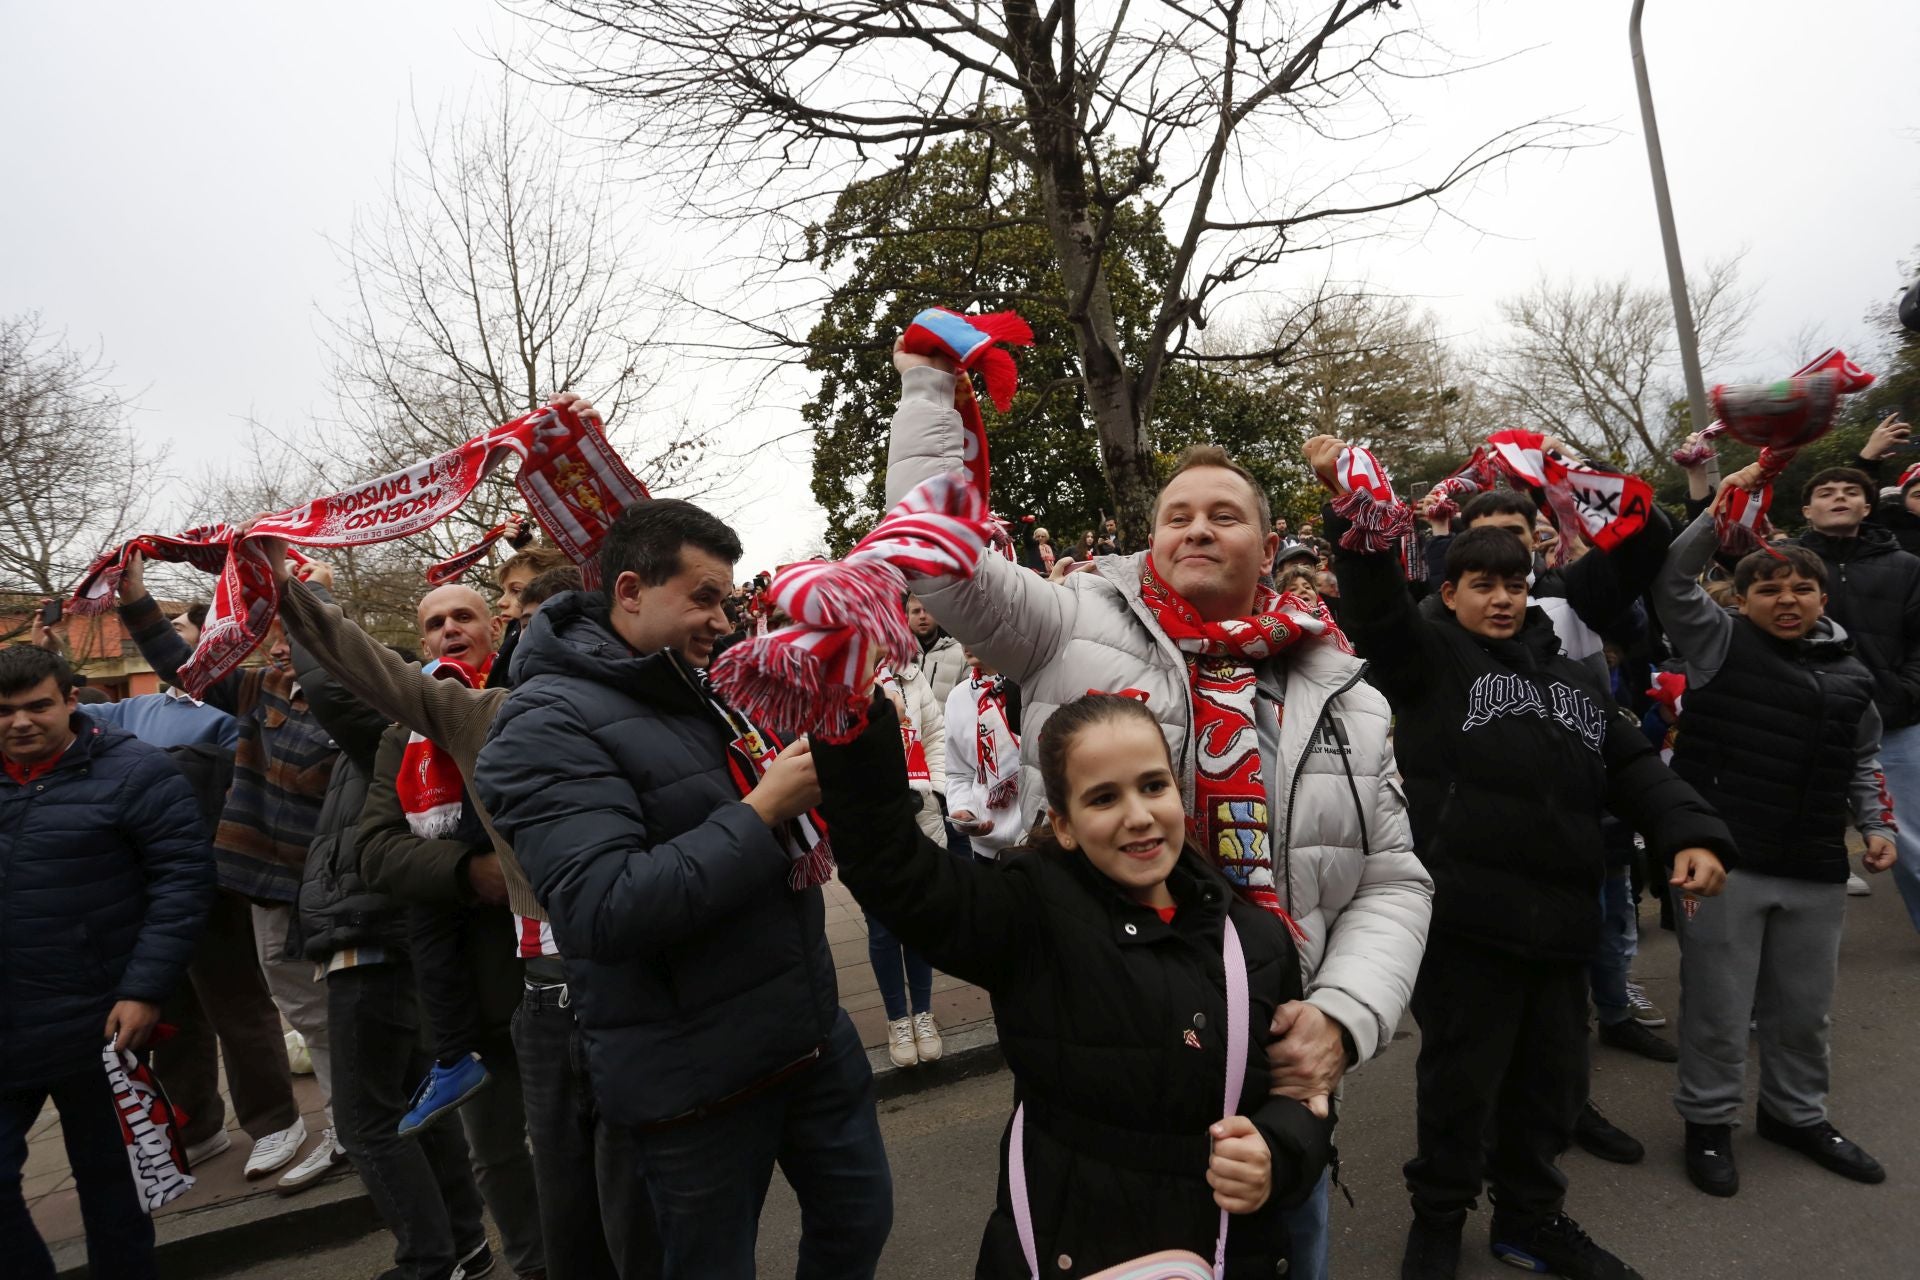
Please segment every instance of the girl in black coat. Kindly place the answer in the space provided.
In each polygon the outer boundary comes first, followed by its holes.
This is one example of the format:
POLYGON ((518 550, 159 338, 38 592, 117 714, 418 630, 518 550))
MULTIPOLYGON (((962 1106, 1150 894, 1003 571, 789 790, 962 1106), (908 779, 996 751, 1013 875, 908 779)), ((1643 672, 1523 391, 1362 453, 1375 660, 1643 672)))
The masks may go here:
MULTIPOLYGON (((850 745, 813 748, 841 878, 860 904, 940 969, 987 988, 1025 1119, 1024 1157, 1037 1257, 1046 1276, 1081 1277, 1138 1256, 1180 1248, 1212 1260, 1223 1207, 1231 1212, 1225 1275, 1273 1277, 1289 1246, 1279 1210, 1311 1192, 1330 1158, 1332 1122, 1290 1099, 1269 1095, 1263 1035, 1277 1006, 1302 995, 1300 965, 1285 921, 1240 898, 1187 841, 1180 791, 1157 722, 1142 704, 1114 695, 1089 695, 1054 712, 1041 736, 1040 763, 1050 814, 1030 848, 998 864, 957 859, 922 837, 913 818, 918 799, 906 783, 896 712, 877 699, 867 732, 850 745), (1248 969, 1249 1040, 1241 1095, 1224 1108, 1228 1017, 1222 944, 1230 913, 1248 969)), ((1026 1277, 1029 1272, 1016 1228, 1004 1140, 996 1207, 985 1229, 977 1277, 1026 1277)))

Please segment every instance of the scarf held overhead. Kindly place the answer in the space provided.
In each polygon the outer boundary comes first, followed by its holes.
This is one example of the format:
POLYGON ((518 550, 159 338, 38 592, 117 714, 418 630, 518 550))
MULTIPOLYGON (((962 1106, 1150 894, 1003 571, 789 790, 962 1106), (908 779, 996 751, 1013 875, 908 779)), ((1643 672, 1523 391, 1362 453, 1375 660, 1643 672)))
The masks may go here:
POLYGON ((274 537, 299 545, 333 548, 370 545, 418 534, 454 513, 489 474, 510 457, 520 461, 516 482, 531 511, 550 537, 592 577, 598 545, 619 509, 649 495, 609 445, 596 422, 581 419, 568 406, 551 405, 504 424, 439 455, 343 491, 256 520, 244 528, 224 523, 194 528, 174 537, 143 535, 97 557, 75 589, 69 608, 79 615, 99 614, 110 607, 130 554, 191 565, 220 575, 200 642, 180 671, 182 686, 193 696, 233 669, 265 638, 278 609, 278 586, 261 542, 274 537))
POLYGON ((959 471, 931 477, 915 488, 840 562, 810 561, 785 566, 775 575, 770 590, 773 601, 793 619, 792 625, 731 647, 713 667, 713 685, 724 699, 785 738, 813 732, 829 743, 848 742, 865 727, 873 673, 880 661, 906 666, 919 654, 918 642, 906 624, 903 606, 907 574, 919 579, 972 578, 991 535, 984 495, 959 471))
POLYGON ((989 456, 984 421, 968 374, 977 369, 998 412, 1008 412, 1019 380, 1014 359, 999 344, 1030 346, 1034 340, 1029 324, 1015 312, 964 315, 942 308, 928 308, 915 316, 902 336, 901 350, 921 356, 944 356, 954 361, 963 375, 956 379, 955 402, 964 426, 964 461, 968 475, 985 502, 989 497, 989 456))

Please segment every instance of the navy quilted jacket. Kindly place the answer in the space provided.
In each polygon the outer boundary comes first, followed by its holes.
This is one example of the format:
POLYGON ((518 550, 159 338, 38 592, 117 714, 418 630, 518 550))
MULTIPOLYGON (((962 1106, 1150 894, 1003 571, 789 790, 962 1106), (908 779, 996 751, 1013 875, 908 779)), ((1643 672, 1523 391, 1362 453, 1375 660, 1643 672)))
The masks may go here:
POLYGON ((616 1124, 641 1125, 693 1114, 794 1064, 824 1042, 839 1016, 835 969, 825 933, 822 891, 789 889, 790 857, 737 791, 727 765, 728 732, 694 671, 669 652, 638 656, 609 628, 604 596, 570 592, 546 602, 521 637, 513 668, 514 689, 477 760, 475 794, 512 846, 549 918, 566 967, 599 1109, 616 1124))
POLYGON ((127 998, 160 1004, 183 978, 215 891, 215 870, 208 834, 191 787, 166 754, 119 729, 75 716, 76 742, 51 771, 22 785, 0 771, 0 1092, 49 1082, 99 1066, 104 1024, 114 1003, 127 998))

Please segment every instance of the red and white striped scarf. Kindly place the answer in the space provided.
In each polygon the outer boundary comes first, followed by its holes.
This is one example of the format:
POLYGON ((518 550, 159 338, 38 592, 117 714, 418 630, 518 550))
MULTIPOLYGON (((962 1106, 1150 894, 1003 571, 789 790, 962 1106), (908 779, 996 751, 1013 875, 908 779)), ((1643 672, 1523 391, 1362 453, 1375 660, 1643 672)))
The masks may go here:
MULTIPOLYGON (((423 839, 444 839, 453 835, 459 826, 466 790, 458 764, 449 752, 417 732, 410 732, 395 780, 396 796, 412 834, 423 839)), ((483 687, 495 655, 490 655, 478 670, 454 659, 437 659, 431 674, 437 679, 452 679, 470 688, 483 687)))
POLYGON ((876 673, 876 683, 899 696, 902 713, 899 718, 908 782, 913 789, 923 794, 932 792, 933 782, 924 742, 908 702, 906 683, 890 665, 883 663, 876 673))
MULTIPOLYGON (((725 750, 730 775, 742 799, 754 789, 786 742, 756 726, 747 715, 718 698, 708 698, 710 707, 733 735, 725 750)), ((809 811, 779 827, 774 834, 793 860, 788 878, 790 887, 797 892, 824 884, 833 875, 834 865, 825 822, 816 811, 809 811)))
POLYGON ((1332 622, 1324 602, 1309 608, 1299 597, 1261 587, 1250 617, 1209 622, 1158 575, 1150 554, 1141 566, 1142 599, 1164 632, 1187 657, 1196 759, 1189 826, 1198 844, 1247 898, 1293 925, 1280 901, 1273 870, 1265 761, 1261 759, 1255 706, 1257 685, 1254 663, 1280 654, 1308 637, 1329 636, 1349 652, 1344 636, 1332 622))
POLYGON ((873 673, 881 660, 905 666, 919 655, 919 644, 907 625, 902 604, 909 572, 916 578, 972 578, 992 534, 985 499, 963 471, 933 476, 914 489, 841 561, 809 561, 785 566, 775 575, 770 589, 771 599, 793 619, 792 625, 731 647, 713 667, 713 686, 726 701, 784 738, 812 732, 828 743, 850 742, 865 726, 873 673))
POLYGON ((1004 677, 997 675, 982 677, 976 673, 968 684, 976 698, 976 780, 983 790, 990 810, 1003 810, 1017 801, 1020 769, 1020 747, 1017 735, 1013 732, 1007 712, 1004 677))

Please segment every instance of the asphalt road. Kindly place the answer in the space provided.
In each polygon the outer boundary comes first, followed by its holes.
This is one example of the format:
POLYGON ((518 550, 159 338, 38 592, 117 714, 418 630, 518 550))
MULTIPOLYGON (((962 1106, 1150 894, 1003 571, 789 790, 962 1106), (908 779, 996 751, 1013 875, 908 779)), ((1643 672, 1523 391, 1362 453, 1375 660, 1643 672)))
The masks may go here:
MULTIPOLYGON (((1851 900, 1835 1017, 1833 1120, 1887 1165, 1889 1182, 1872 1188, 1845 1181, 1742 1130, 1735 1136, 1744 1189, 1728 1202, 1701 1195, 1686 1181, 1679 1155, 1681 1127, 1668 1102, 1673 1068, 1596 1047, 1594 1097, 1614 1121, 1646 1142, 1649 1157, 1642 1166, 1612 1166, 1574 1150, 1563 1161, 1571 1182, 1568 1209, 1594 1236, 1650 1277, 1729 1280, 1920 1277, 1920 1109, 1912 1105, 1920 1037, 1920 945, 1888 878, 1877 877, 1873 897, 1851 900)), ((1010 1108, 1010 1079, 1003 1073, 887 1103, 881 1116, 896 1181, 896 1223, 880 1272, 886 1280, 940 1280, 971 1275, 979 1232, 990 1207, 998 1140, 1010 1108)), ((1356 1203, 1350 1208, 1335 1192, 1332 1272, 1342 1280, 1389 1280, 1396 1275, 1407 1213, 1398 1169, 1412 1149, 1414 1036, 1408 1034, 1383 1058, 1350 1080, 1340 1133, 1343 1173, 1356 1203)), ((281 1280, 369 1280, 390 1263, 390 1240, 377 1235, 230 1274, 281 1280)), ((775 1178, 758 1249, 761 1275, 791 1275, 800 1215, 783 1181, 775 1178)), ((1653 999, 1671 1014, 1677 1006, 1677 951, 1671 936, 1654 930, 1649 909, 1637 973, 1653 999)), ((1462 1277, 1506 1277, 1516 1274, 1486 1254, 1484 1211, 1470 1219, 1462 1277)))

